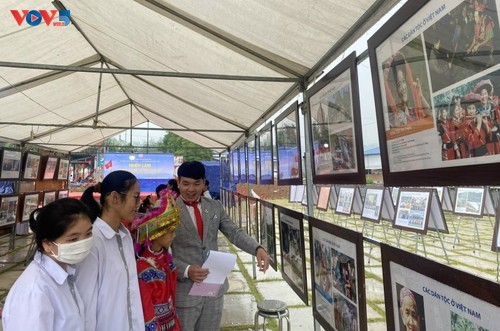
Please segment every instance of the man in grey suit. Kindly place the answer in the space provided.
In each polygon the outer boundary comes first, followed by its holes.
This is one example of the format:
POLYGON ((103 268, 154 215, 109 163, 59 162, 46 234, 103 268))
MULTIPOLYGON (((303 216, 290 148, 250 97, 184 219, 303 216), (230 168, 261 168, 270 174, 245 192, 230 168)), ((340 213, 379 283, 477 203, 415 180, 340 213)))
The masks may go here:
POLYGON ((223 307, 223 296, 229 287, 227 278, 219 294, 213 297, 192 296, 188 294, 194 282, 202 282, 207 276, 210 270, 201 267, 207 252, 211 250, 218 250, 217 238, 219 230, 234 244, 245 252, 256 256, 259 269, 264 272, 268 269, 269 262, 268 255, 263 247, 254 239, 249 236, 233 222, 224 210, 220 202, 202 197, 205 184, 205 169, 202 163, 195 161, 183 163, 178 169, 178 187, 181 193, 177 200, 180 210, 181 220, 176 232, 176 237, 172 245, 173 255, 178 271, 178 278, 176 290, 176 305, 182 331, 202 330, 207 331, 219 331, 223 307))

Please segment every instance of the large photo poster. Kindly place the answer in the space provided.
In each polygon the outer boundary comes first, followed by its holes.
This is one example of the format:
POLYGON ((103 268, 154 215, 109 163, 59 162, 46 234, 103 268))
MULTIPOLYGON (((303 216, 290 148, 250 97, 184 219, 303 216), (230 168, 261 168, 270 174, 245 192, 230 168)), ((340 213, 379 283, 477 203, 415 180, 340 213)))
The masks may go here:
POLYGON ((256 184, 257 182, 257 177, 256 156, 256 143, 255 136, 252 136, 247 139, 248 167, 248 182, 251 183, 256 184))
POLYGON ((273 127, 270 123, 260 130, 258 137, 258 150, 259 160, 258 165, 259 169, 258 174, 260 177, 259 184, 272 184, 274 181, 273 174, 274 170, 273 163, 273 141, 271 128, 273 127))
POLYGON ((309 235, 311 242, 311 268, 313 287, 313 312, 315 317, 326 330, 347 330, 351 331, 366 330, 366 315, 363 270, 364 269, 363 258, 362 234, 313 218, 309 217, 309 235))
POLYGON ((458 187, 456 192, 455 207, 454 212, 457 214, 467 215, 477 217, 482 217, 483 213, 486 188, 484 187, 458 187))
POLYGON ((500 160, 500 104, 497 92, 500 88, 500 31, 497 1, 473 0, 430 1, 421 0, 408 2, 368 41, 371 62, 385 184, 402 186, 443 185, 492 185, 491 178, 488 174, 500 160), (466 171, 469 176, 457 176, 466 171), (415 173, 416 176, 409 176, 408 172, 415 173))
POLYGON ((432 189, 420 189, 400 188, 399 194, 396 207, 397 207, 395 218, 394 227, 409 231, 419 232, 425 234, 427 230, 429 220, 430 206, 432 195, 432 189))
POLYGON ((365 194, 363 209, 361 214, 361 218, 364 219, 376 222, 378 223, 380 221, 382 208, 384 188, 382 187, 368 187, 365 194))
POLYGON ((12 196, 4 195, 0 197, 0 226, 12 224, 16 222, 18 213, 18 209, 19 195, 12 196))
POLYGON ((284 208, 278 206, 279 214, 280 244, 281 252, 281 262, 282 266, 281 271, 285 280, 301 299, 308 305, 307 286, 306 265, 302 214, 298 212, 284 208))
POLYGON ((1 151, 2 159, 1 157, 0 179, 19 179, 20 172, 21 168, 21 164, 22 152, 15 150, 4 149, 1 151))
POLYGON ((489 331, 498 330, 498 317, 500 313, 500 297, 496 294, 500 293, 500 284, 467 273, 387 245, 381 244, 385 302, 386 308, 388 330, 402 331, 411 330, 429 331, 438 330, 448 330, 452 331, 465 330, 489 331))
POLYGON ((260 241, 261 245, 265 248, 269 257, 269 265, 275 270, 277 270, 276 249, 276 236, 274 214, 274 204, 261 200, 260 203, 260 241))
POLYGON ((360 131, 359 100, 357 88, 356 68, 354 64, 355 58, 354 52, 306 92, 308 101, 311 130, 311 149, 314 153, 313 160, 313 183, 331 183, 333 178, 340 183, 365 183, 364 168, 364 160, 362 156, 362 149, 361 134, 355 134, 360 131), (343 182, 338 178, 345 178, 343 182))
POLYGON ((354 187, 341 187, 339 190, 338 198, 337 200, 337 204, 335 208, 335 213, 339 214, 350 215, 351 215, 352 211, 353 203, 354 199, 355 189, 354 187))
POLYGON ((298 103, 294 102, 291 106, 286 109, 275 121, 276 149, 277 149, 278 185, 302 185, 301 151, 300 144, 300 132, 298 108, 298 103))

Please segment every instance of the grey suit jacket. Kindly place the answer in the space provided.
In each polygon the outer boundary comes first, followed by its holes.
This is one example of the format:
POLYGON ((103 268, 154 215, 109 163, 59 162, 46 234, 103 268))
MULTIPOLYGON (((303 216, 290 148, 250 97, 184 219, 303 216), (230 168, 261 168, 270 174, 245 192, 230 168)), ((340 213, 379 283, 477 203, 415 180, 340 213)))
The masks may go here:
MULTIPOLYGON (((218 250, 217 238, 219 229, 229 240, 229 241, 247 253, 254 255, 259 244, 256 240, 249 236, 230 219, 219 201, 202 197, 201 204, 201 208, 204 226, 203 230, 204 234, 204 239, 202 243, 196 228, 182 199, 180 197, 176 200, 180 208, 181 220, 176 232, 176 237, 172 244, 172 249, 174 260, 178 270, 178 278, 176 292, 176 305, 180 307, 191 307, 196 305, 201 302, 202 297, 187 295, 193 283, 190 279, 184 277, 184 273, 187 266, 196 264, 202 266, 207 252, 211 250, 218 250)), ((226 292, 229 286, 226 279, 223 289, 218 295, 221 296, 226 292)))

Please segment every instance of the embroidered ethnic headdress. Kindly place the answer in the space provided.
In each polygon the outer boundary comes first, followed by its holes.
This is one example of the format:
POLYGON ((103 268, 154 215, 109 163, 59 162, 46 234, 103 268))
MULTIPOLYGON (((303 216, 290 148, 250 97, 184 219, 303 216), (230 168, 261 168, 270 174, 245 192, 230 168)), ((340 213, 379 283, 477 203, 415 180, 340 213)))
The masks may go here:
POLYGON ((178 225, 180 221, 180 210, 175 200, 176 198, 176 193, 170 190, 166 189, 160 192, 161 204, 159 208, 154 209, 143 216, 137 219, 132 222, 131 230, 135 237, 137 243, 142 245, 143 244, 149 245, 151 240, 154 240, 169 232, 173 231, 178 225))

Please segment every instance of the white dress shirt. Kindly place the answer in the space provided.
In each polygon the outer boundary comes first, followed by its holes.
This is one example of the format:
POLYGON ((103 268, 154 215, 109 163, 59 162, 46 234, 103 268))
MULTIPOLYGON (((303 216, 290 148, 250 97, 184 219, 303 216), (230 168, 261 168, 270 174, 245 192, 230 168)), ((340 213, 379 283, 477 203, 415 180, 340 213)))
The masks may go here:
POLYGON ((116 233, 102 218, 97 218, 93 225, 94 246, 89 255, 83 262, 77 265, 76 278, 75 282, 82 295, 86 310, 86 330, 105 331, 115 330, 126 331, 143 331, 145 327, 138 281, 136 263, 132 240, 129 232, 122 224, 116 233), (121 248, 119 242, 121 240, 121 248))
POLYGON ((71 282, 75 269, 67 265, 67 272, 51 258, 37 251, 34 259, 17 280, 9 291, 2 314, 3 331, 18 330, 57 331, 62 330, 83 331, 85 315, 83 301, 75 286, 71 291, 72 282, 71 282))

